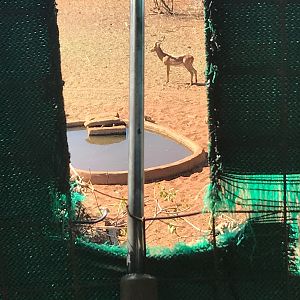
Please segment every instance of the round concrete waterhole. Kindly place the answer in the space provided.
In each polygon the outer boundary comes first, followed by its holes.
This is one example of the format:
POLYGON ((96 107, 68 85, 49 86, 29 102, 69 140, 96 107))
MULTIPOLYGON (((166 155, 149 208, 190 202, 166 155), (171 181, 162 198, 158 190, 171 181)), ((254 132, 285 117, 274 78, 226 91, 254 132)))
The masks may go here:
MULTIPOLYGON (((86 180, 90 180, 94 184, 127 184, 128 170, 128 127, 126 130, 126 135, 89 136, 86 130, 83 126, 83 122, 74 122, 68 124, 67 136, 72 165, 80 175, 86 180)), ((200 147, 191 141, 173 131, 166 128, 149 122, 145 122, 145 159, 144 163, 145 167, 145 182, 149 182, 177 176, 194 168, 203 165, 206 161, 206 154, 200 147)))

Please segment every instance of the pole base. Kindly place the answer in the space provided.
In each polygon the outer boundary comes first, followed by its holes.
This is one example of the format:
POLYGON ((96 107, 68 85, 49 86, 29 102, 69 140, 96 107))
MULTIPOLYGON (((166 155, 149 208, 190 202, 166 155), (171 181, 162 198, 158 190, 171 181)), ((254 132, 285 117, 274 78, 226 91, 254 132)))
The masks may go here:
POLYGON ((157 285, 157 280, 153 277, 147 274, 127 274, 121 278, 121 284, 120 282, 121 291, 121 295, 120 300, 158 300, 157 285))

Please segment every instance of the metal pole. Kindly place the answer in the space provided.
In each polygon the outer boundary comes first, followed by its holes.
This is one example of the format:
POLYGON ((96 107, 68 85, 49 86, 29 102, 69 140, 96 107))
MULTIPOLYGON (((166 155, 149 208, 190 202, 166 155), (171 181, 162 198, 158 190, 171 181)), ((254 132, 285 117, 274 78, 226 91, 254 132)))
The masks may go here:
POLYGON ((128 207, 129 211, 128 222, 128 254, 127 259, 128 273, 144 274, 145 241, 144 230, 144 223, 137 219, 144 217, 144 125, 144 0, 131 0, 130 44, 130 110, 129 133, 129 161, 128 184, 128 207), (138 218, 132 218, 133 215, 138 218))
POLYGON ((128 234, 127 243, 128 251, 127 260, 128 274, 121 278, 120 287, 120 300, 158 300, 158 295, 157 282, 155 278, 144 273, 145 255, 145 238, 143 216, 144 218, 144 0, 131 0, 130 44, 130 110, 129 133, 129 160, 128 183, 128 234))

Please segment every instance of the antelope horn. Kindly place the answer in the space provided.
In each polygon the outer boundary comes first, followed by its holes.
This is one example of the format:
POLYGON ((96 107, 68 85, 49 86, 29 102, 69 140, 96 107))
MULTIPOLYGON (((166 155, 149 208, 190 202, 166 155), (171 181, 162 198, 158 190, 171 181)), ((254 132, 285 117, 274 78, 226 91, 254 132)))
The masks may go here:
POLYGON ((160 43, 161 43, 165 40, 165 36, 162 37, 162 38, 157 41, 160 43))

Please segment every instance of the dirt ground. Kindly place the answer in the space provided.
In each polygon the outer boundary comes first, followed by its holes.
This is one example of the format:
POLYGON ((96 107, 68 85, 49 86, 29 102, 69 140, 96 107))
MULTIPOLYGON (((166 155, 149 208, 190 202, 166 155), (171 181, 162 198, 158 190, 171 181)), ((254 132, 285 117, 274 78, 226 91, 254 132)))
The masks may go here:
MULTIPOLYGON (((63 79, 65 83, 64 91, 65 109, 68 121, 81 120, 99 114, 114 114, 118 112, 121 118, 128 118, 129 102, 129 23, 130 1, 68 0, 57 0, 63 79)), ((199 144, 207 151, 208 144, 206 89, 204 82, 205 60, 204 37, 204 26, 201 0, 174 0, 175 17, 155 13, 151 10, 154 6, 152 0, 146 0, 145 16, 145 114, 160 124, 175 130, 199 144), (166 68, 154 53, 149 52, 155 42, 165 36, 162 47, 166 52, 174 55, 191 54, 195 57, 194 65, 198 72, 198 81, 202 84, 189 86, 190 75, 184 68, 171 68, 170 82, 166 84, 166 68)), ((164 215, 181 212, 190 212, 202 209, 202 197, 206 186, 209 181, 209 169, 206 167, 175 179, 145 185, 145 216, 164 215)), ((172 246, 178 242, 194 243, 208 230, 208 215, 199 215, 192 217, 163 221, 147 222, 147 245, 172 246)), ((96 193, 87 202, 88 208, 96 214, 98 205, 110 209, 109 219, 118 221, 112 225, 119 225, 126 219, 124 206, 127 195, 127 186, 103 186, 94 186, 100 193, 96 193)))

